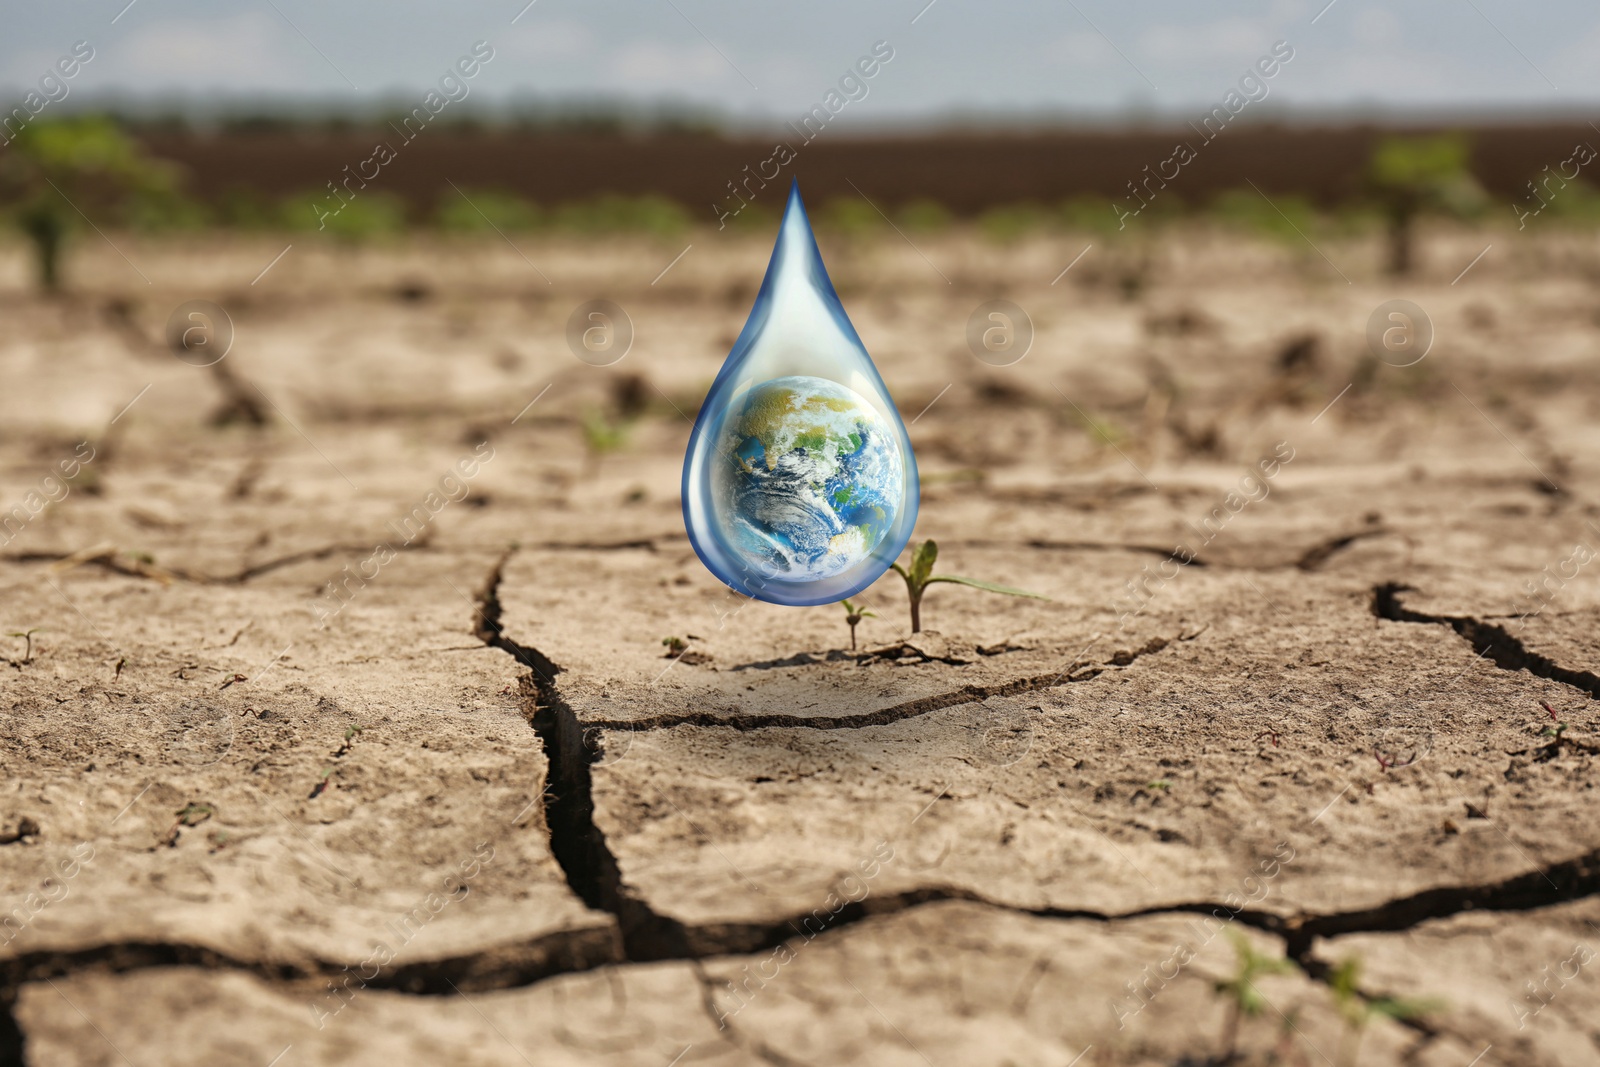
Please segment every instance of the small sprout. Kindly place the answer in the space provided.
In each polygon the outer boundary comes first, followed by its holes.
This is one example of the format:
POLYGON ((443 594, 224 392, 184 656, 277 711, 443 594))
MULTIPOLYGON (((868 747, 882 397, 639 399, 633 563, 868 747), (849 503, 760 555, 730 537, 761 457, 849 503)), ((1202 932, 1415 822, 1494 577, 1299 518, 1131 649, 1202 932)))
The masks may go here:
POLYGON ((325 769, 321 778, 316 784, 309 795, 308 799, 314 799, 324 792, 328 785, 331 777, 335 769, 332 765, 325 769))
POLYGON ((1273 747, 1280 747, 1281 733, 1272 727, 1256 735, 1254 740, 1258 742, 1264 737, 1270 738, 1273 747))
POLYGON ((247 676, 236 673, 223 682, 219 690, 223 690, 235 684, 247 681, 247 676))
POLYGON ((1409 1000, 1385 997, 1369 998, 1359 990, 1360 957, 1352 957, 1343 961, 1333 969, 1327 980, 1338 1010, 1346 1025, 1345 1035, 1341 1043, 1339 1063, 1342 1067, 1354 1067, 1364 1029, 1373 1018, 1386 1017, 1399 1021, 1415 1019, 1440 1010, 1442 1004, 1435 1000, 1409 1000))
POLYGON ((602 458, 607 453, 617 451, 626 443, 629 426, 625 420, 612 421, 601 411, 590 409, 583 414, 581 420, 581 430, 591 472, 597 472, 602 458))
POLYGON ((1151 789, 1165 791, 1169 791, 1171 786, 1170 780, 1164 779, 1158 779, 1147 783, 1146 788, 1151 789))
POLYGON ((1562 742, 1562 736, 1568 728, 1568 724, 1560 721, 1558 713, 1548 702, 1541 700, 1540 703, 1549 716, 1554 725, 1546 727, 1540 731, 1538 736, 1552 738, 1552 751, 1556 750, 1562 742))
POLYGON ((210 805, 190 803, 177 812, 177 823, 183 826, 190 827, 198 825, 211 817, 214 813, 214 809, 210 805))
POLYGON ((360 725, 352 724, 346 728, 342 742, 336 751, 332 754, 334 758, 340 758, 349 752, 352 747, 352 741, 358 734, 362 733, 364 728, 360 725))
POLYGON ((673 657, 681 655, 688 647, 687 643, 682 639, 676 636, 670 636, 662 639, 661 643, 669 651, 665 654, 669 657, 673 657))
POLYGON ((41 628, 31 628, 25 631, 13 632, 8 633, 9 636, 25 639, 25 654, 24 658, 21 662, 24 664, 30 663, 32 656, 32 635, 36 633, 41 632, 41 628))
POLYGON ((875 613, 863 609, 847 598, 840 602, 846 613, 846 622, 849 627, 851 636, 851 650, 855 651, 857 647, 856 634, 856 627, 863 618, 871 617, 876 618, 875 613))
POLYGON ((1231 929, 1229 935, 1234 947, 1236 956, 1236 969, 1232 978, 1214 983, 1214 990, 1218 995, 1228 998, 1228 1013, 1226 1017, 1222 1041, 1223 1051, 1219 1061, 1226 1064, 1236 1059, 1239 1028, 1243 1017, 1259 1015, 1267 1005, 1266 999, 1256 987, 1255 980, 1264 975, 1293 973, 1296 964, 1287 959, 1257 953, 1247 937, 1231 929))
POLYGON ((993 583, 951 575, 936 575, 932 574, 938 551, 936 543, 931 539, 912 546, 910 568, 903 567, 897 562, 891 566, 906 582, 910 604, 911 628, 913 633, 921 632, 920 605, 927 586, 936 582, 950 582, 1005 595, 1045 600, 1050 598, 1023 590, 993 583))

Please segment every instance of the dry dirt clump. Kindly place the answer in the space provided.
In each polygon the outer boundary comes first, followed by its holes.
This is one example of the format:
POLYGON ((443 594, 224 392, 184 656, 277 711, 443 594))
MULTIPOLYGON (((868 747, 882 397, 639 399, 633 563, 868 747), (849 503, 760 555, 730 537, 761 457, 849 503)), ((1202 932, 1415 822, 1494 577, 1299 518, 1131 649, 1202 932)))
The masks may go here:
POLYGON ((526 245, 550 286, 503 245, 404 243, 380 251, 298 245, 255 287, 249 283, 282 245, 120 241, 151 286, 108 249, 74 259, 68 294, 46 301, 25 290, 21 249, 0 249, 0 525, 0 805, 0 1063, 103 1064, 1038 1065, 1318 1064, 1557 1065, 1600 1062, 1599 648, 1596 304, 1578 271, 1540 272, 1594 251, 1490 255, 1452 286, 1487 236, 1437 232, 1407 293, 1391 291, 1375 241, 1328 242, 1321 257, 1176 231, 1130 295, 1083 267, 1050 285, 1084 243, 1050 237, 997 248, 960 233, 918 239, 927 258, 995 290, 955 296, 903 241, 823 247, 852 317, 908 422, 925 484, 917 537, 938 540, 941 570, 1034 591, 1046 601, 933 585, 911 634, 903 582, 892 573, 856 600, 858 649, 839 606, 792 610, 740 599, 701 568, 681 528, 677 478, 692 416, 742 319, 768 249, 752 237, 707 235, 654 286, 680 248, 648 243, 526 245), (227 380, 174 359, 157 342, 169 309, 201 296, 227 307, 236 331, 227 380), (1032 316, 1033 348, 1006 368, 975 360, 964 342, 971 307, 1002 294, 1032 316), (633 348, 610 367, 575 360, 564 341, 571 310, 604 295, 631 317, 633 348), (1395 367, 1366 348, 1368 315, 1402 295, 1431 317, 1437 340, 1423 362, 1395 367), (264 418, 213 419, 247 396, 264 418))

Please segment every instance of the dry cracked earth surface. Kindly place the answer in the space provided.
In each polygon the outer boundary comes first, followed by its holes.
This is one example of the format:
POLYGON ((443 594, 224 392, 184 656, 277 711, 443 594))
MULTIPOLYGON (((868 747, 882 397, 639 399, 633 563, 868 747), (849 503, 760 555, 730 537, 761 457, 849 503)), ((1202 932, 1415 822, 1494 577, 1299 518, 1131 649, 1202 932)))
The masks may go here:
POLYGON ((1599 250, 1592 237, 1431 233, 1425 271, 1402 285, 1379 276, 1374 242, 1274 247, 1196 230, 1096 248, 1052 284, 1086 240, 822 239, 843 299, 907 420, 925 481, 918 535, 939 541, 941 571, 1025 587, 1048 601, 935 585, 915 635, 893 573, 869 590, 854 652, 841 610, 747 603, 702 569, 682 532, 677 485, 689 420, 746 314, 768 252, 761 238, 702 234, 664 276, 677 244, 412 243, 354 248, 297 244, 254 284, 277 242, 79 245, 67 296, 32 295, 20 248, 0 249, 0 477, 5 515, 0 611, 7 636, 0 672, 0 1062, 38 1065, 808 1065, 1413 1064, 1446 1067, 1600 1063, 1597 592, 1599 250), (169 311, 197 297, 224 305, 237 331, 228 358, 211 370, 178 362, 163 341, 169 311), (604 368, 574 359, 563 336, 573 307, 598 296, 621 303, 636 333, 625 359, 604 368), (1028 309, 1037 335, 1020 363, 989 367, 966 349, 966 316, 997 296, 1028 309), (1424 360, 1375 359, 1364 338, 1372 309, 1398 296, 1423 306, 1437 334, 1424 360))

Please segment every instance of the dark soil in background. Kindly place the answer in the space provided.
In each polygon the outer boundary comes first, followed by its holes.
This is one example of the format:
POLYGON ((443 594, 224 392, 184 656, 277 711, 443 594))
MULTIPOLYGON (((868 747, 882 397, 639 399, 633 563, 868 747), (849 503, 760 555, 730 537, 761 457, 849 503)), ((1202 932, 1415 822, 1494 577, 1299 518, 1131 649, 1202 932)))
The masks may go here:
MULTIPOLYGON (((1127 196, 1127 183, 1170 156, 1180 140, 1199 153, 1168 194, 1192 205, 1252 182, 1269 194, 1295 193, 1326 205, 1358 197, 1371 148, 1385 136, 1438 134, 1444 127, 1310 126, 1232 126, 1209 142, 1188 126, 1129 131, 927 135, 864 139, 825 130, 809 145, 791 133, 784 139, 799 155, 774 183, 800 177, 812 202, 857 195, 851 181, 883 207, 932 198, 960 216, 1020 200, 1054 201, 1077 195, 1127 196)), ((444 127, 424 130, 408 143, 390 127, 333 132, 270 130, 209 134, 150 130, 139 135, 154 154, 186 168, 190 193, 210 201, 235 188, 274 197, 320 188, 369 156, 380 140, 395 148, 399 157, 383 169, 382 187, 425 215, 451 180, 466 187, 503 189, 544 204, 605 194, 663 194, 700 213, 729 195, 728 187, 772 157, 778 137, 725 138, 709 134, 624 134, 503 131, 444 127)), ((1543 164, 1567 159, 1576 144, 1598 137, 1587 123, 1577 121, 1461 127, 1472 145, 1472 171, 1493 197, 1517 197, 1543 164)), ((768 189, 769 208, 777 209, 779 196, 768 189)))

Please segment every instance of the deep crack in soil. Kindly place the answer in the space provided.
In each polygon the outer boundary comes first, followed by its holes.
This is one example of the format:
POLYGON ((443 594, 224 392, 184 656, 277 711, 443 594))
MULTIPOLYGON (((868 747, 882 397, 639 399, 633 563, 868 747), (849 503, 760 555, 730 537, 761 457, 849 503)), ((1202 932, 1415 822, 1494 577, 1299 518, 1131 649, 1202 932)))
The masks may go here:
POLYGON ((1510 671, 1525 670, 1534 675, 1571 686, 1594 698, 1600 697, 1600 677, 1589 671, 1565 668, 1544 656, 1528 650, 1521 640, 1502 627, 1468 616, 1432 615, 1408 609, 1400 601, 1399 593, 1415 590, 1410 586, 1391 582, 1376 586, 1373 591, 1372 610, 1376 617, 1392 621, 1448 625, 1471 645, 1480 657, 1487 657, 1499 668, 1510 671))
POLYGON ((618 863, 594 819, 591 767, 600 754, 598 731, 585 732, 574 711, 561 696, 554 680, 562 670, 539 650, 517 643, 505 635, 501 625, 502 607, 498 594, 505 564, 515 550, 509 548, 495 564, 480 591, 473 632, 490 646, 506 651, 531 670, 519 680, 530 723, 542 742, 548 763, 544 796, 551 851, 575 894, 590 908, 612 914, 618 923, 625 958, 636 961, 690 958, 688 930, 676 920, 658 914, 624 884, 618 863))
MULTIPOLYGON (((551 849, 572 891, 590 907, 615 917, 622 944, 600 931, 563 931, 529 942, 503 945, 447 959, 421 961, 392 968, 367 984, 370 988, 420 995, 521 988, 555 977, 609 964, 670 960, 697 962, 710 957, 766 952, 799 935, 810 913, 765 922, 689 925, 657 912, 629 888, 595 818, 591 773, 607 723, 582 723, 555 685, 561 668, 539 651, 504 635, 498 595, 510 549, 497 560, 479 593, 472 630, 483 643, 509 653, 530 671, 519 680, 530 723, 542 742, 549 764, 544 798, 551 849)), ((926 886, 851 902, 829 917, 823 931, 831 932, 870 918, 944 901, 960 901, 1042 918, 1110 923, 1170 914, 1200 914, 1237 922, 1281 938, 1287 955, 1314 979, 1327 982, 1331 969, 1312 954, 1317 940, 1359 933, 1395 933, 1467 911, 1529 911, 1600 894, 1600 849, 1488 884, 1437 887, 1367 908, 1335 913, 1288 916, 1203 902, 1163 904, 1118 915, 1077 909, 1015 907, 958 887, 926 886)), ((172 965, 246 972, 274 986, 307 986, 345 972, 343 964, 319 960, 246 960, 191 944, 138 941, 23 954, 0 961, 0 1067, 25 1064, 25 1038, 12 1012, 21 984, 92 972, 119 973, 172 965)), ((1562 667, 1528 650, 1503 628, 1465 617, 1427 615, 1404 608, 1397 595, 1407 587, 1390 583, 1374 589, 1373 612, 1381 619, 1449 625, 1503 669, 1523 670, 1574 686, 1593 696, 1600 692, 1600 677, 1562 667)), ((751 716, 741 728, 776 726, 834 729, 874 725, 996 695, 1080 681, 1165 648, 1170 642, 1159 638, 1088 672, 1031 678, 989 687, 972 686, 860 716, 814 721, 785 716, 751 716)), ((736 721, 689 716, 659 720, 657 728, 691 724, 742 726, 736 721)), ((1413 1020, 1410 1028, 1431 1037, 1441 1031, 1413 1020)), ((644 722, 615 724, 628 730, 644 722)))
MULTIPOLYGON (((652 731, 686 726, 727 727, 743 731, 782 728, 826 730, 847 730, 886 725, 964 704, 1063 686, 1096 678, 1110 669, 1126 667, 1143 656, 1153 654, 1180 642, 1192 641, 1199 633, 1168 638, 1156 637, 1137 649, 1117 651, 1109 662, 1098 664, 1075 663, 1059 671, 988 685, 968 685, 952 691, 921 697, 872 712, 838 716, 803 716, 780 713, 763 713, 726 716, 708 712, 690 712, 652 716, 635 720, 591 720, 584 724, 589 731, 652 731)), ((928 656, 928 661, 951 662, 928 656)), ((781 665, 802 665, 785 661, 781 665)))

